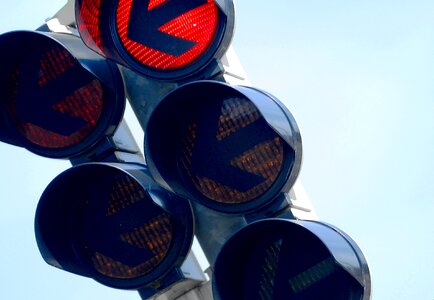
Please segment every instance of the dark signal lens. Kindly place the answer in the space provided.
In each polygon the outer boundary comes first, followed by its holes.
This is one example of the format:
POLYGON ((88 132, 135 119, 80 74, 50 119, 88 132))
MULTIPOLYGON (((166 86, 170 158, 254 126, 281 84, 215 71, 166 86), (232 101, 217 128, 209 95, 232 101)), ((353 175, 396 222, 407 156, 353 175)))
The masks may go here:
POLYGON ((165 97, 157 107, 150 118, 145 136, 145 147, 146 157, 156 178, 161 178, 160 184, 167 186, 184 197, 197 201, 213 209, 232 213, 249 212, 271 204, 282 191, 291 189, 299 172, 301 161, 301 140, 298 128, 291 114, 274 98, 263 92, 248 87, 234 87, 217 81, 196 81, 180 87, 165 97))
POLYGON ((17 144, 43 156, 51 157, 68 158, 80 154, 96 144, 104 136, 113 134, 122 117, 125 104, 125 99, 121 75, 115 64, 104 60, 84 45, 80 38, 71 35, 25 31, 8 32, 0 36, 0 45, 4 52, 0 74, 0 117, 13 133, 17 144))
POLYGON ((77 233, 78 240, 77 247, 82 255, 84 260, 94 267, 95 271, 107 277, 121 279, 132 279, 151 273, 166 258, 172 243, 174 227, 169 214, 155 204, 149 197, 147 193, 137 182, 127 175, 118 175, 110 185, 101 184, 93 189, 111 188, 111 192, 107 201, 100 202, 93 193, 87 193, 83 195, 80 209, 81 213, 77 217, 81 222, 82 226, 77 233))
POLYGON ((134 289, 144 287, 156 280, 162 280, 168 274, 179 269, 190 250, 193 238, 193 216, 192 209, 188 201, 162 189, 153 182, 145 166, 134 164, 87 163, 78 165, 65 171, 53 180, 44 192, 39 202, 36 217, 36 232, 39 249, 47 263, 75 273, 90 277, 107 286, 124 289, 134 289))
POLYGON ((218 102, 219 109, 213 110, 213 104, 207 105, 201 105, 201 109, 196 111, 186 129, 182 131, 186 135, 181 140, 179 151, 182 171, 188 174, 187 178, 202 195, 214 201, 229 204, 237 204, 247 202, 257 198, 263 194, 272 186, 282 170, 284 159, 284 143, 277 133, 271 130, 252 102, 242 98, 229 98, 218 102), (213 125, 207 122, 212 119, 213 125), (208 131, 210 125, 212 129, 208 131))
MULTIPOLYGON (((65 148, 82 142, 93 130, 99 121, 104 105, 104 92, 101 83, 95 79, 88 82, 62 99, 53 99, 56 95, 50 96, 45 90, 54 90, 58 78, 68 72, 73 72, 74 68, 78 68, 78 62, 63 47, 46 48, 42 54, 30 55, 17 62, 16 71, 11 73, 7 85, 6 111, 13 123, 21 134, 31 143, 47 148, 65 148), (67 124, 56 123, 57 118, 53 117, 53 124, 45 124, 46 120, 33 120, 27 114, 38 114, 33 110, 36 107, 48 108, 47 111, 53 111, 60 119, 62 115, 75 120, 67 124), (42 91, 40 95, 22 92, 33 79, 35 81, 34 89, 42 91), (22 66, 27 65, 35 65, 35 70, 29 70, 22 66), (38 77, 31 78, 33 74, 38 77)), ((32 89, 32 85, 27 88, 32 89)), ((41 114, 39 118, 44 118, 41 114)), ((44 116, 49 119, 49 115, 44 116)))
POLYGON ((256 299, 267 300, 275 299, 308 300, 324 299, 329 300, 370 300, 370 276, 366 260, 354 241, 345 234, 327 224, 309 221, 299 221, 280 219, 268 219, 249 224, 232 236, 222 248, 215 263, 213 281, 214 296, 216 300, 256 299))
POLYGON ((68 51, 61 47, 45 48, 42 53, 34 52, 16 62, 15 72, 11 72, 7 85, 6 111, 13 123, 22 135, 31 143, 47 148, 64 148, 82 142, 96 126, 104 106, 103 100, 104 92, 101 84, 97 79, 91 80, 89 75, 87 80, 68 95, 60 92, 61 87, 56 87, 59 77, 65 76, 68 72, 74 73, 79 64, 68 51), (31 92, 23 91, 28 88, 31 92), (49 89, 53 92, 51 96, 49 89), (33 68, 25 66, 33 66, 33 68))

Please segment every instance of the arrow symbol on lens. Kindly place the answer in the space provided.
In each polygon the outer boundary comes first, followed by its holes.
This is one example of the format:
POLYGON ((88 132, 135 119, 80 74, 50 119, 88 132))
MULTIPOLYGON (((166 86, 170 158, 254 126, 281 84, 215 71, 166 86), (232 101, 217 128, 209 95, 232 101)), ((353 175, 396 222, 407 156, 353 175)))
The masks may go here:
POLYGON ((198 119, 195 143, 191 157, 191 170, 195 175, 211 179, 226 186, 233 188, 239 191, 244 192, 260 184, 266 180, 265 178, 232 165, 231 161, 254 147, 268 141, 276 135, 269 127, 265 120, 261 118, 239 129, 235 132, 221 140, 216 139, 216 134, 218 131, 218 121, 221 111, 222 102, 212 101, 207 104, 207 114, 201 114, 199 121, 198 119), (215 116, 210 118, 210 115, 215 116))
POLYGON ((22 122, 27 122, 64 136, 68 136, 82 128, 87 123, 82 118, 69 115, 55 110, 53 106, 63 100, 68 96, 73 94, 77 90, 91 82, 93 78, 88 72, 84 71, 77 65, 76 65, 50 81, 42 87, 38 83, 42 53, 39 54, 23 61, 20 66, 18 82, 18 91, 16 101, 16 114, 18 119, 22 122))
POLYGON ((128 37, 133 40, 146 46, 173 56, 180 56, 189 50, 198 43, 174 36, 159 30, 160 27, 185 13, 190 11, 208 2, 205 0, 192 0, 188 1, 182 0, 168 0, 161 4, 148 10, 150 0, 133 0, 128 27, 128 37))
POLYGON ((102 189, 98 189, 98 195, 94 195, 86 208, 86 215, 83 236, 85 244, 91 249, 115 260, 131 267, 137 266, 155 257, 155 254, 148 248, 139 247, 126 242, 122 238, 125 234, 132 233, 134 229, 142 227, 149 221, 164 213, 162 209, 150 200, 146 198, 137 201, 123 208, 111 215, 107 215, 107 209, 112 198, 113 192, 119 189, 115 178, 105 178, 103 181, 106 188, 102 189))

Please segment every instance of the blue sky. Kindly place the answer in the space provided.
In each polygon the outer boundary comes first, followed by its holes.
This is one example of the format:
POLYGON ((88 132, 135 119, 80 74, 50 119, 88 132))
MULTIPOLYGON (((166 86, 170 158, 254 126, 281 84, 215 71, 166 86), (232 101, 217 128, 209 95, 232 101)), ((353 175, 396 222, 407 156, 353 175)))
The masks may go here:
MULTIPOLYGON (((308 0, 304 1, 281 0, 262 2, 238 0, 234 47, 253 85, 269 91, 285 103, 294 115, 302 132, 304 157, 300 177, 320 219, 338 226, 354 238, 364 252, 370 264, 373 286, 373 300, 434 300, 434 204, 432 200, 434 193, 434 27, 434 2, 421 0, 407 1, 308 0)), ((34 239, 33 222, 36 205, 41 193, 54 177, 69 166, 68 162, 41 158, 15 147, 0 143, 0 233, 2 240, 0 247, 0 298, 8 299, 140 299, 136 293, 120 291, 104 287, 95 282, 49 267, 41 258, 34 239)), ((5 3, 0 13, 0 32, 18 29, 34 29, 63 5, 63 0, 48 0, 42 1, 18 0, 5 3)))

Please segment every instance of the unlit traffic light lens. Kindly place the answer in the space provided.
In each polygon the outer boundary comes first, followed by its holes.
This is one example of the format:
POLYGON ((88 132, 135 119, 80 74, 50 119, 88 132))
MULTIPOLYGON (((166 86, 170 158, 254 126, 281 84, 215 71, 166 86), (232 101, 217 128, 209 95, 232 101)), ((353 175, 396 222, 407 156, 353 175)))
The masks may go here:
POLYGON ((29 52, 27 56, 16 62, 16 67, 11 69, 10 75, 7 79, 6 104, 6 112, 20 133, 31 143, 48 148, 65 148, 79 143, 86 139, 98 123, 104 106, 104 91, 100 82, 88 76, 85 82, 69 95, 60 95, 60 89, 67 89, 66 85, 61 87, 58 78, 79 67, 78 63, 67 50, 61 47, 53 45, 53 48, 46 48, 39 51, 29 52))
POLYGON ((215 81, 197 81, 180 87, 162 100, 151 116, 145 136, 145 147, 146 157, 156 178, 161 178, 160 183, 169 187, 185 197, 199 202, 213 209, 234 213, 242 213, 251 211, 269 204, 283 191, 289 190, 297 177, 301 161, 301 140, 298 128, 291 114, 275 98, 263 92, 248 87, 235 87, 215 81))
POLYGON ((0 44, 3 54, 0 76, 0 117, 13 133, 14 143, 42 156, 61 158, 68 158, 78 155, 87 150, 105 136, 113 134, 122 117, 125 104, 125 99, 121 75, 115 64, 104 60, 86 47, 78 37, 71 35, 24 31, 16 31, 0 35, 0 44))
POLYGON ((166 257, 171 247, 174 228, 169 214, 165 212, 162 208, 155 204, 140 184, 127 174, 119 174, 108 177, 103 174, 93 174, 100 179, 92 187, 76 196, 82 202, 77 218, 81 224, 80 229, 77 233, 77 250, 83 255, 83 259, 95 268, 96 272, 111 278, 128 279, 136 278, 147 274, 154 270, 166 257), (107 196, 106 189, 111 191, 107 199, 103 200, 101 196, 107 196), (95 193, 101 193, 100 197, 96 197, 95 193))
POLYGON ((358 247, 350 237, 328 224, 310 221, 299 221, 280 219, 266 219, 248 225, 232 236, 222 249, 219 254, 214 267, 213 286, 214 295, 216 300, 256 299, 265 300, 314 300, 318 299, 331 300, 370 300, 370 276, 366 260, 358 247))
POLYGON ((187 130, 181 129, 180 157, 181 165, 181 172, 187 174, 186 178, 194 188, 204 196, 216 202, 228 204, 237 204, 247 202, 257 198, 265 193, 274 183, 280 174, 284 163, 284 141, 270 128, 253 103, 244 98, 230 98, 228 99, 211 99, 201 102, 200 107, 186 124, 187 130))
POLYGON ((64 172, 54 179, 46 189, 39 202, 36 217, 36 233, 39 247, 44 258, 47 262, 63 269, 93 278, 101 283, 112 287, 130 289, 144 287, 154 281, 162 278, 180 266, 190 250, 193 237, 193 219, 191 207, 188 201, 159 188, 152 180, 144 166, 133 164, 88 163, 79 165, 64 172))

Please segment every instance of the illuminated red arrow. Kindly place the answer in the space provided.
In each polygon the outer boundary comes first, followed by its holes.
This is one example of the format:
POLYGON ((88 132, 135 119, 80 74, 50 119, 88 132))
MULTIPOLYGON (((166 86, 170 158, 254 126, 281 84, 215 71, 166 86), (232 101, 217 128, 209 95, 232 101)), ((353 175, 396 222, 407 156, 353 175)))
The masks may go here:
POLYGON ((189 1, 181 0, 168 0, 157 6, 153 7, 149 7, 150 0, 133 0, 132 7, 128 24, 128 36, 129 38, 146 46, 170 55, 179 56, 186 52, 198 43, 192 41, 186 40, 164 32, 159 30, 160 27, 187 12, 207 3, 207 0, 193 0, 189 1))

